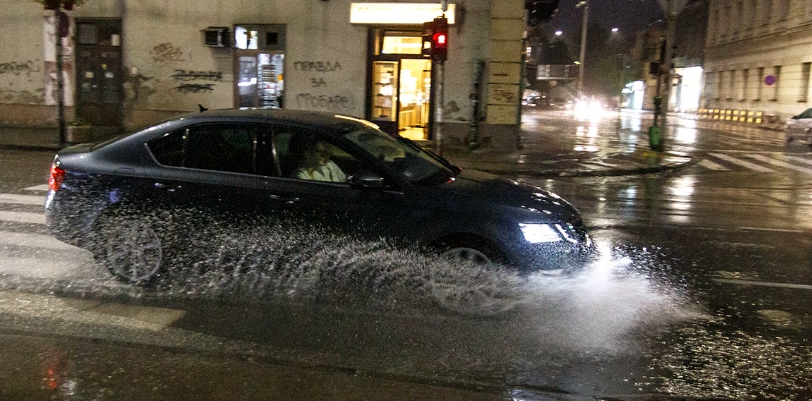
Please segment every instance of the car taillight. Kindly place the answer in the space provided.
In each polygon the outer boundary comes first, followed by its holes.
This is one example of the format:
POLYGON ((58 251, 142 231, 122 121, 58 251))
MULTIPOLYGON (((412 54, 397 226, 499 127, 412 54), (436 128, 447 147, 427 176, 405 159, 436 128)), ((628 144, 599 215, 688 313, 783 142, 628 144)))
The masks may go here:
POLYGON ((50 176, 48 182, 49 188, 54 191, 59 190, 63 181, 65 174, 65 170, 55 164, 52 164, 50 170, 50 176))

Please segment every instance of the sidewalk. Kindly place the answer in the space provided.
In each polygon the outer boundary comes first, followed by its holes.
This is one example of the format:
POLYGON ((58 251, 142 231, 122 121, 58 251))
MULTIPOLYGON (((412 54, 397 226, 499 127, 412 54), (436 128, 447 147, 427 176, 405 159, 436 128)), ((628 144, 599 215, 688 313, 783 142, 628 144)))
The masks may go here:
MULTIPOLYGON (((459 167, 484 171, 502 175, 519 176, 607 176, 655 173, 688 165, 693 161, 689 155, 672 151, 656 152, 649 150, 647 134, 618 128, 614 125, 616 120, 608 120, 598 125, 596 130, 587 134, 579 135, 573 122, 568 118, 559 119, 549 114, 537 114, 533 119, 523 121, 521 136, 522 149, 516 151, 504 152, 485 149, 469 150, 465 148, 444 150, 443 156, 459 167)), ((56 151, 60 149, 56 128, 18 128, 0 127, 0 148, 5 148, 56 151)), ((665 135, 665 144, 668 149, 668 135, 665 135)))

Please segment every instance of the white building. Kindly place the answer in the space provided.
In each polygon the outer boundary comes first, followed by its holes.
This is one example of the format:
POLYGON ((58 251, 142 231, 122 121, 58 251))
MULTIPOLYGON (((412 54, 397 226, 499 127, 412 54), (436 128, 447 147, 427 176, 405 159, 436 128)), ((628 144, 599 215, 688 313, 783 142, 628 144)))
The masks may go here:
POLYGON ((711 0, 705 51, 705 74, 702 107, 712 109, 732 110, 742 112, 763 112, 765 116, 775 115, 774 120, 781 121, 810 107, 810 67, 812 63, 812 0, 711 0))

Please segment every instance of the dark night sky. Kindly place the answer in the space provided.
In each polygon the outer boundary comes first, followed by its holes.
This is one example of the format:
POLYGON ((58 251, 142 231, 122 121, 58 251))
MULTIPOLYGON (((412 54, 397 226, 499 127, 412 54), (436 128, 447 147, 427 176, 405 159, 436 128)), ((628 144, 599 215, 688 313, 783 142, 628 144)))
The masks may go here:
MULTIPOLYGON (((606 28, 618 27, 622 33, 630 35, 662 17, 662 10, 657 0, 589 0, 589 15, 590 23, 596 23, 606 28)), ((560 0, 558 13, 548 22, 544 23, 545 29, 550 35, 557 30, 562 30, 567 37, 580 29, 583 16, 582 9, 574 7, 580 0, 560 0)))

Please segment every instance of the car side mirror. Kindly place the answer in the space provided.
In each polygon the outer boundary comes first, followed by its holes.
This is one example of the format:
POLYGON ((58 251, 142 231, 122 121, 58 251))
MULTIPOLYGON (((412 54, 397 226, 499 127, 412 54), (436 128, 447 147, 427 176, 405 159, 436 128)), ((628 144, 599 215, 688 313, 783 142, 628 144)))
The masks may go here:
POLYGON ((367 189, 379 189, 384 188, 387 186, 383 177, 369 171, 361 171, 356 174, 352 175, 348 180, 352 187, 356 188, 367 189))

